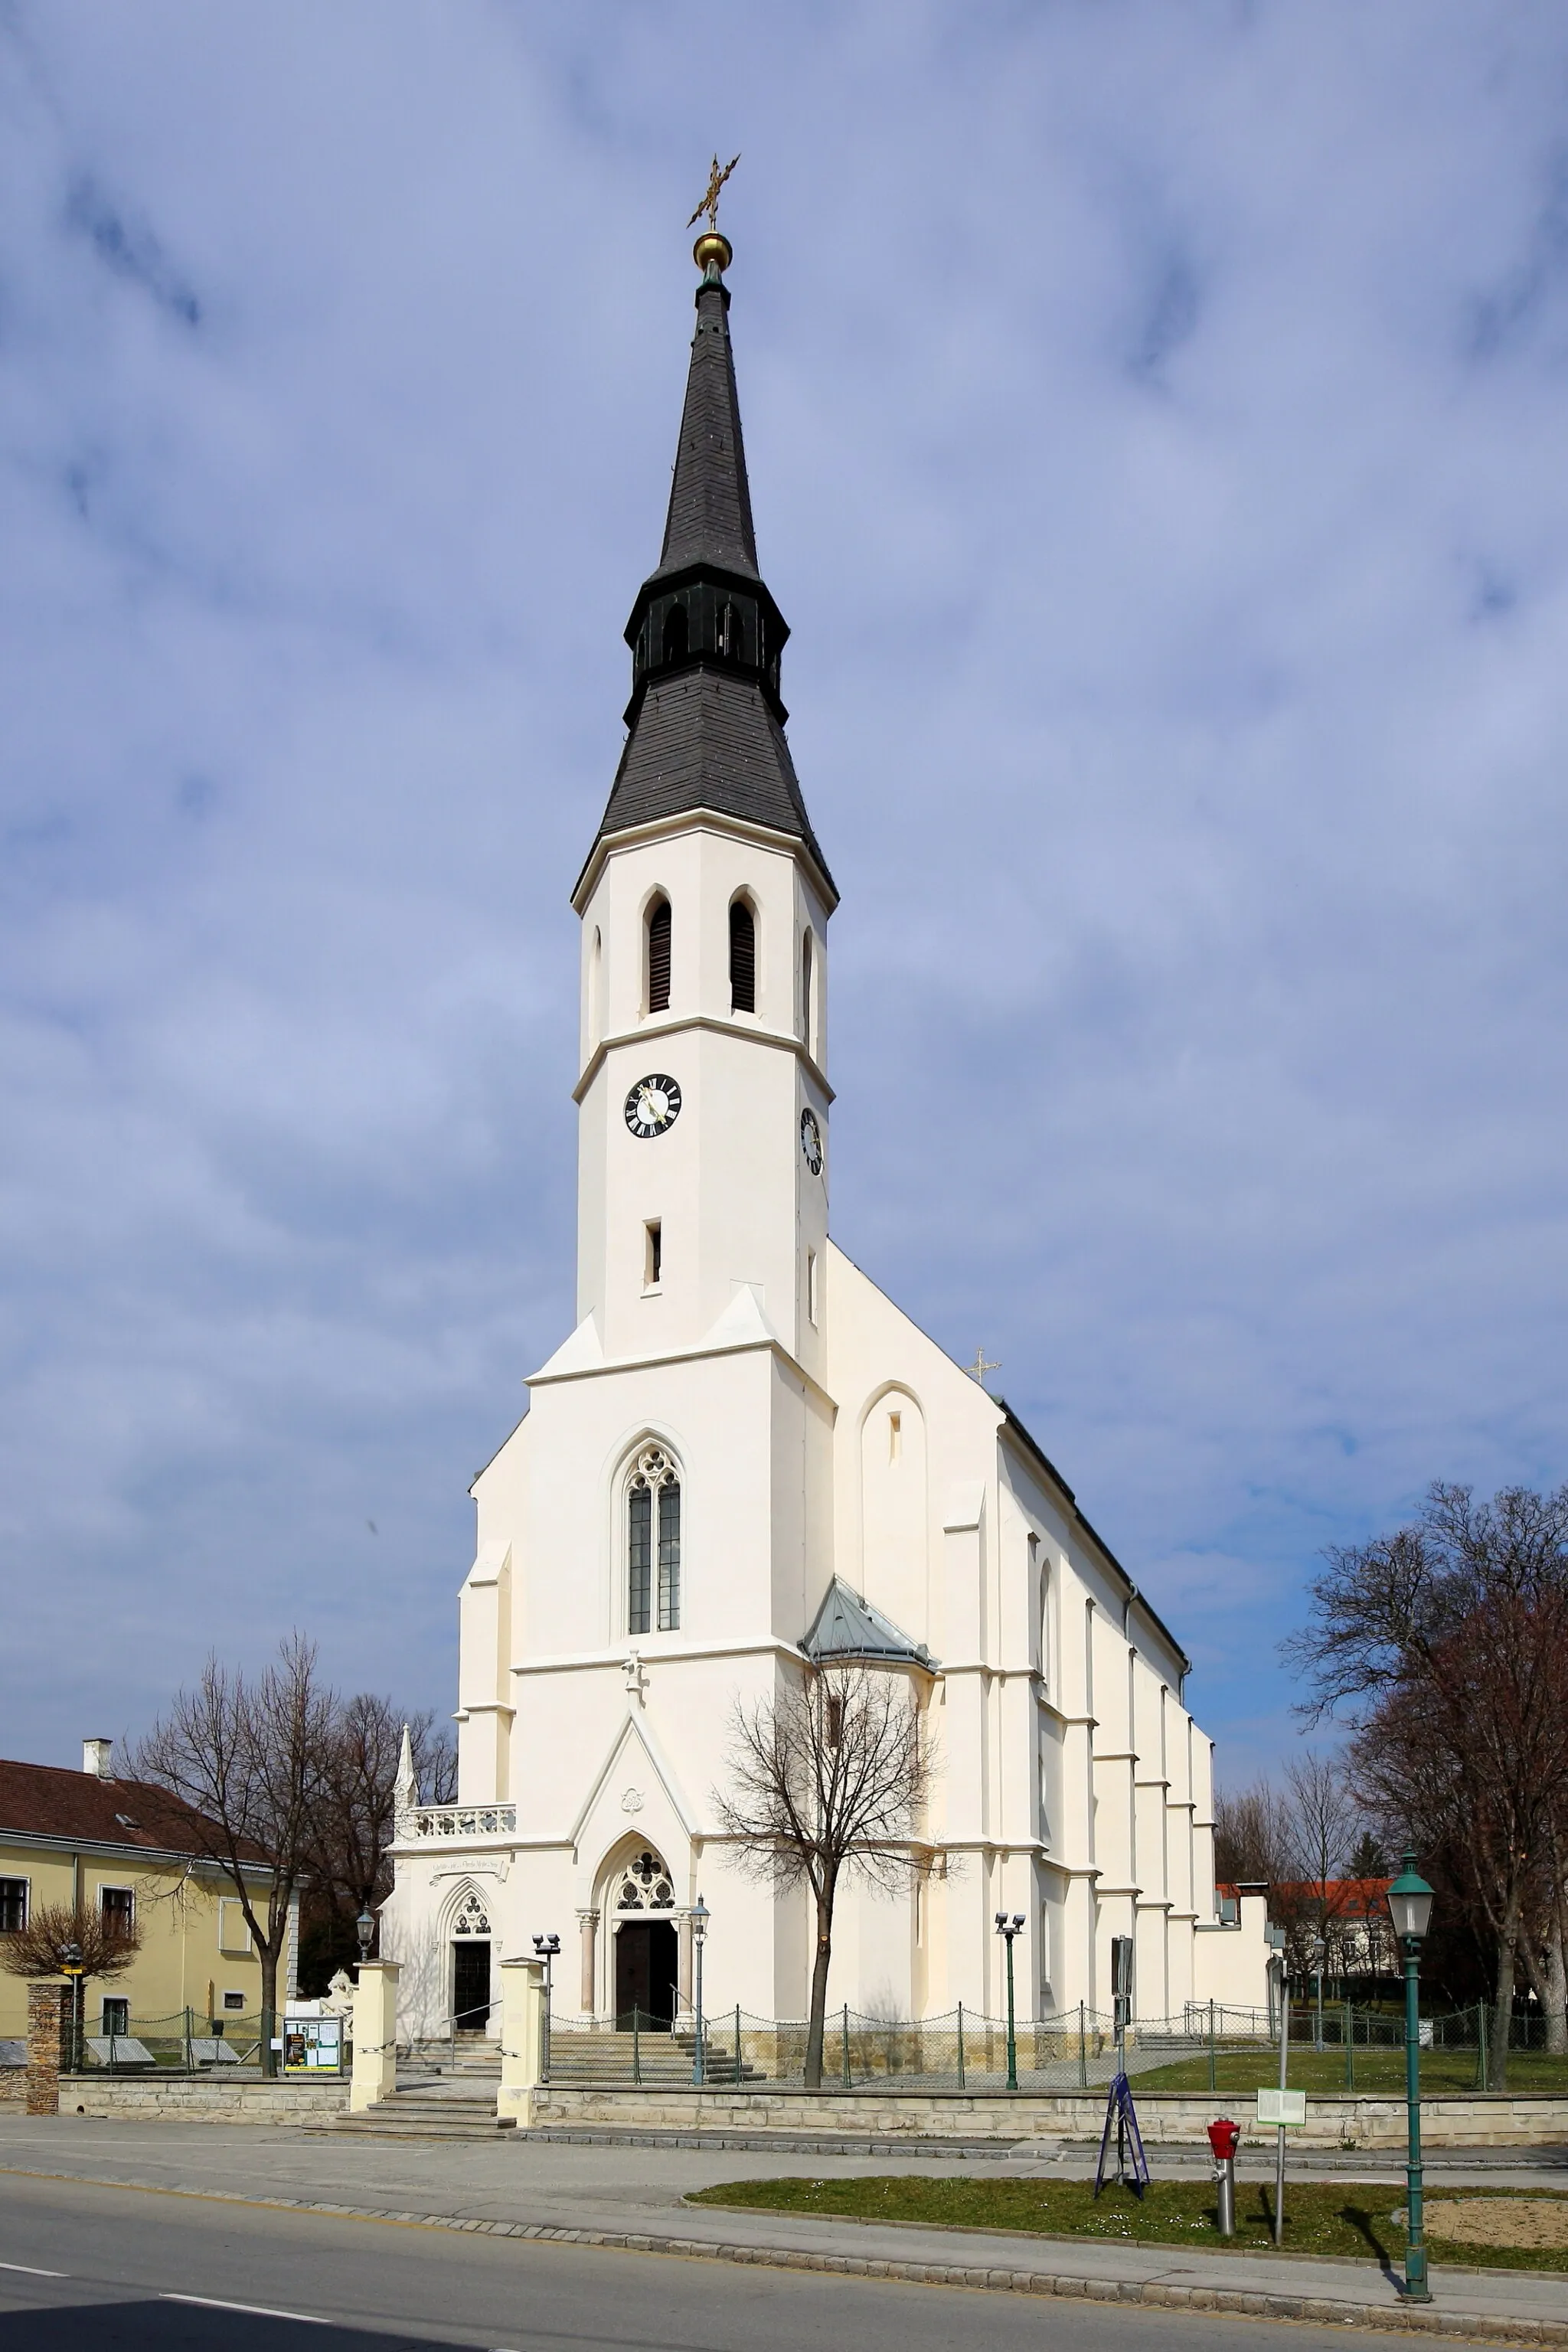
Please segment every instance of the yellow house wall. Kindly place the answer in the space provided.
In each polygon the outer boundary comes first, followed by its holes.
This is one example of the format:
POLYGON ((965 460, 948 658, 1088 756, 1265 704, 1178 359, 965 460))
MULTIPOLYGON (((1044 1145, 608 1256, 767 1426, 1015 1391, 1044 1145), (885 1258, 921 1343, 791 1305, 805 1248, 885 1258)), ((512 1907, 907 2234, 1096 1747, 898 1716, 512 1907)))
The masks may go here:
MULTIPOLYGON (((29 1916, 49 1905, 73 1903, 79 1876, 82 1902, 96 1909, 101 1886, 131 1887, 142 1944, 130 1968, 117 1979, 88 1980, 86 1999, 88 2031, 96 2032, 104 1996, 129 2000, 132 2021, 167 2018, 189 2006, 205 2015, 209 1982, 221 2017, 225 1992, 244 1992, 246 2014, 255 2017, 260 2004, 260 1968, 253 1951, 222 1950, 219 1942, 219 1901, 233 1890, 216 1871, 135 1853, 121 1856, 0 1842, 0 1876, 29 1881, 29 1916)), ((0 1967, 0 2038, 21 2038, 26 2032, 26 1981, 0 1967)), ((226 1915, 231 1940, 244 1922, 235 1910, 226 1915)), ((0 1935, 0 1964, 7 1938, 0 1935)))

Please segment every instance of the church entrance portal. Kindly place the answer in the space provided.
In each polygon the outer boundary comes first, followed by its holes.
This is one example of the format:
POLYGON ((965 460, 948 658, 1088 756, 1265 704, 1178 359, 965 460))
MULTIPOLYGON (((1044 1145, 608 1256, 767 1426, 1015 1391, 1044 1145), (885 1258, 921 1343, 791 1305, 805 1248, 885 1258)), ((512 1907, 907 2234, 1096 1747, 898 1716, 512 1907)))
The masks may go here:
POLYGON ((485 2032, 489 2023, 490 1990, 490 1941, 469 1937, 453 1941, 454 1979, 453 2011, 456 2030, 460 2032, 485 2032))
POLYGON ((673 1921, 674 1888, 669 1868, 656 1850, 646 1848, 628 1856, 614 1875, 612 1906, 615 1913, 614 2007, 617 2028, 631 2032, 635 2009, 640 2025, 669 2031, 675 2013, 679 1961, 679 1936, 673 1921))
POLYGON ((488 2032, 490 2020, 491 1990, 490 1969, 490 1926, 485 1903, 476 1890, 468 1890, 452 1923, 452 2017, 456 2032, 480 2033, 488 2032))
POLYGON ((679 1952, 677 1929, 671 1922, 623 1918, 616 1935, 616 2017, 619 2030, 631 2032, 635 2006, 641 2028, 668 2031, 673 2021, 679 1952))

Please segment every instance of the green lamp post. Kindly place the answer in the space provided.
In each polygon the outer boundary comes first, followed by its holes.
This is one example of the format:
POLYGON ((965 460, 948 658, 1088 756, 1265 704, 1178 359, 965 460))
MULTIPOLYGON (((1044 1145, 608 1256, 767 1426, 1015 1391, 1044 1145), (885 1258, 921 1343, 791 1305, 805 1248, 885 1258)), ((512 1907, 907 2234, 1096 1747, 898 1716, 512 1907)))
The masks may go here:
POLYGON ((1013 1945, 1025 1925, 1025 1915, 998 1912, 995 1916, 996 1932, 1005 1939, 1006 1958, 1007 2034, 1006 2039, 1007 2073, 1006 2086, 1011 2091, 1017 2090, 1016 2048, 1013 1945))
POLYGON ((1407 2126, 1407 2246, 1405 2291, 1407 2301, 1430 2302, 1424 2230, 1423 2187, 1420 2134, 1418 1969, 1421 1946, 1428 1928, 1435 1892, 1415 1870, 1414 1850, 1405 1850, 1403 1871, 1388 1888, 1387 1904, 1404 1955, 1406 2004, 1405 2029, 1407 2126))

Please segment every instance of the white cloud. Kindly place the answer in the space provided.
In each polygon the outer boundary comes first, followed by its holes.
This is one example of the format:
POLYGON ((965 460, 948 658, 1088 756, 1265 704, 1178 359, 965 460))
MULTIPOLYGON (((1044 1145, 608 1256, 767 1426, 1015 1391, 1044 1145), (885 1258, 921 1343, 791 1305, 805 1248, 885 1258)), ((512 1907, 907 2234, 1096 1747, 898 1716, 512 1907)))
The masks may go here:
POLYGON ((82 1730, 137 1720, 209 1644, 255 1653, 295 1621, 321 1630, 335 1670, 444 1705, 471 1475, 571 1318, 573 921, 563 902, 612 775, 626 671, 618 629, 656 547, 680 390, 690 278, 679 229, 714 142, 733 150, 734 316, 763 564, 795 629, 785 686, 807 801, 846 898, 834 930, 835 1220, 845 1244, 958 1354, 984 1338, 1006 1392, 1194 1653, 1199 1710, 1247 1761, 1291 1738, 1267 1661, 1321 1542, 1387 1521, 1431 1475, 1552 1483, 1563 1475, 1564 394, 1568 368, 1568 30, 1552 6, 1153 5, 730 13, 721 44, 696 10, 389 5, 13 9, 0 36, 0 533, 5 534, 0 1209, 0 1517, 12 1602, 0 1685, 6 1748, 68 1759, 82 1730))

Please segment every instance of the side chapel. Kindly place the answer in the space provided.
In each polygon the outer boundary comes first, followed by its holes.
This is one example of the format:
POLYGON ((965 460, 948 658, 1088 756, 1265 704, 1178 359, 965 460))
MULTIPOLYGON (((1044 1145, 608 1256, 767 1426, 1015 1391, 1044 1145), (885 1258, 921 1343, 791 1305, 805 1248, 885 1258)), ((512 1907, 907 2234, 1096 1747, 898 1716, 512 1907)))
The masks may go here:
POLYGON ((941 1769, 925 1831, 922 1870, 903 1895, 840 1895, 828 2000, 887 2018, 1004 2007, 998 1910, 1024 1916, 1015 1961, 1021 2014, 1111 2009, 1111 1938, 1132 1937, 1134 2015, 1176 2017, 1194 2000, 1264 2001, 1263 1905, 1215 1899, 1210 1745, 1184 1704, 1189 1661, 1157 1611, 1085 1518, 1069 1486, 1009 1407, 942 1352, 830 1238, 829 928, 839 898, 793 769, 780 679, 788 628, 758 568, 729 324, 731 245, 711 227, 698 239, 695 333, 661 555, 631 609, 629 730, 612 793, 572 899, 582 923, 576 1328, 530 1381, 527 1415, 476 1481, 478 1553, 460 1591, 459 1802, 426 1808, 405 1776, 382 1951, 403 1961, 401 2031, 495 2030, 496 1964, 557 1933, 556 2013, 676 2015, 691 2000, 691 1911, 705 1899, 707 2004, 774 2019, 804 2016, 812 1955, 808 1897, 762 1887, 729 1866, 712 1807, 731 1701, 779 1690, 811 1660, 858 1658, 908 1680, 934 1732, 941 1769))

